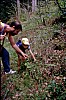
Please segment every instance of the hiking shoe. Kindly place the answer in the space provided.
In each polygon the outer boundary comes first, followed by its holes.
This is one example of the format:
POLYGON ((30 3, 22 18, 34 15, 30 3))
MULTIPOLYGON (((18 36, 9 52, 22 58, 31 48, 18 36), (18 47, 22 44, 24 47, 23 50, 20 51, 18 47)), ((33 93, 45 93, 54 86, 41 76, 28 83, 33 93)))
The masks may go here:
POLYGON ((5 72, 5 74, 13 74, 17 71, 10 70, 9 72, 5 72))

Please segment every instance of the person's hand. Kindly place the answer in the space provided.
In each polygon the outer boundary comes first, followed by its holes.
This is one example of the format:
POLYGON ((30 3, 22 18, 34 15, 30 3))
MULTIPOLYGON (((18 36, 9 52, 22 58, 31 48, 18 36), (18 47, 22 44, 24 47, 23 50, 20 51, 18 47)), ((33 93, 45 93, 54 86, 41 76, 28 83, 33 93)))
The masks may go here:
POLYGON ((25 59, 29 58, 28 57, 28 55, 26 54, 24 54, 25 59))
POLYGON ((0 35, 0 40, 3 40, 5 38, 6 34, 6 32, 4 35, 0 35))
POLYGON ((36 59, 34 59, 34 62, 36 62, 36 59))
POLYGON ((24 53, 22 53, 22 57, 23 55, 24 59, 27 59, 28 57, 28 55, 24 53))

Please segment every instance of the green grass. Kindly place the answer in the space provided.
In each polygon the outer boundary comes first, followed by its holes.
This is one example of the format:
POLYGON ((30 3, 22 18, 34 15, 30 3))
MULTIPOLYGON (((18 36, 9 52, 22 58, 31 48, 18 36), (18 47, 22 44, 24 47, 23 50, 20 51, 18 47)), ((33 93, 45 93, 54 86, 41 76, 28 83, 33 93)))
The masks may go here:
MULTIPOLYGON (((15 41, 15 43, 18 39, 18 38, 26 36, 30 41, 30 45, 33 52, 34 53, 37 60, 35 63, 28 52, 27 53, 29 56, 28 60, 27 60, 23 63, 21 63, 21 69, 19 73, 18 73, 17 58, 18 60, 17 55, 15 51, 11 46, 7 38, 5 41, 4 47, 9 51, 10 57, 10 66, 12 69, 17 71, 15 74, 11 75, 6 75, 2 74, 1 77, 1 99, 4 100, 38 100, 55 100, 53 99, 61 100, 65 100, 66 96, 66 81, 65 74, 66 76, 65 61, 65 47, 63 51, 55 51, 54 52, 53 47, 56 42, 52 38, 55 31, 60 31, 61 33, 61 24, 49 25, 44 26, 39 18, 37 18, 38 14, 37 16, 33 15, 32 19, 28 19, 30 20, 23 23, 23 30, 22 34, 18 34, 20 35, 14 37, 15 41)), ((64 42, 64 38, 63 38, 59 40, 59 45, 60 43, 63 47, 64 42)), ((55 15, 51 14, 53 18, 55 17, 53 16, 55 15)), ((53 4, 54 6, 54 3, 53 4)), ((56 9, 55 10, 56 12, 56 9)), ((2 70, 3 72, 3 69, 2 70)))

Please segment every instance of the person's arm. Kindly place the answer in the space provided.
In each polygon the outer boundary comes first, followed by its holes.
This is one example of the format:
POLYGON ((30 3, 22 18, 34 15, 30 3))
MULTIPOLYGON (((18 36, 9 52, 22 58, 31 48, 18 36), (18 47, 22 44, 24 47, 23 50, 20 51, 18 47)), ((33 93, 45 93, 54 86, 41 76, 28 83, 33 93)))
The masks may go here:
POLYGON ((31 55, 34 60, 35 62, 36 60, 36 59, 34 55, 31 50, 31 48, 29 51, 31 55))
POLYGON ((13 36, 9 35, 9 38, 8 36, 10 43, 14 49, 18 52, 26 59, 28 56, 22 52, 16 44, 15 44, 13 36))

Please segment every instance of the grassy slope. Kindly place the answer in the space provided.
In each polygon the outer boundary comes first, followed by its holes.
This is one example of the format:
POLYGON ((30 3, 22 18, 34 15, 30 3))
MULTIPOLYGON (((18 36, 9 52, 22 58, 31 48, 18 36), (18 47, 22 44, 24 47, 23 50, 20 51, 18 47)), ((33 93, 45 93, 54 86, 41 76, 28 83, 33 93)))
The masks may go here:
MULTIPOLYGON (((52 39, 54 32, 55 31, 59 31, 61 34, 61 28, 60 24, 58 25, 48 25, 44 26, 40 23, 41 21, 39 20, 40 26, 36 20, 37 19, 33 16, 29 22, 23 23, 23 30, 22 34, 20 34, 14 38, 16 42, 20 37, 25 37, 29 38, 31 47, 34 54, 35 54, 37 61, 38 62, 33 62, 33 60, 29 58, 25 63, 26 68, 27 67, 25 71, 23 67, 23 64, 21 64, 21 70, 19 74, 18 72, 13 75, 1 75, 1 96, 2 100, 36 100, 54 100, 55 97, 58 100, 64 100, 66 91, 65 93, 66 84, 65 79, 66 72, 65 74, 65 55, 64 40, 64 35, 63 37, 59 36, 58 38, 52 39), (54 43, 55 44, 59 44, 58 43, 64 48, 64 50, 58 51, 60 50, 53 50, 54 43)), ((4 47, 5 45, 8 51, 9 51, 10 57, 10 61, 11 67, 12 69, 17 71, 17 56, 15 52, 10 45, 7 39, 5 40, 8 42, 5 42, 4 47)), ((29 57, 31 57, 29 53, 28 52, 29 57)))

